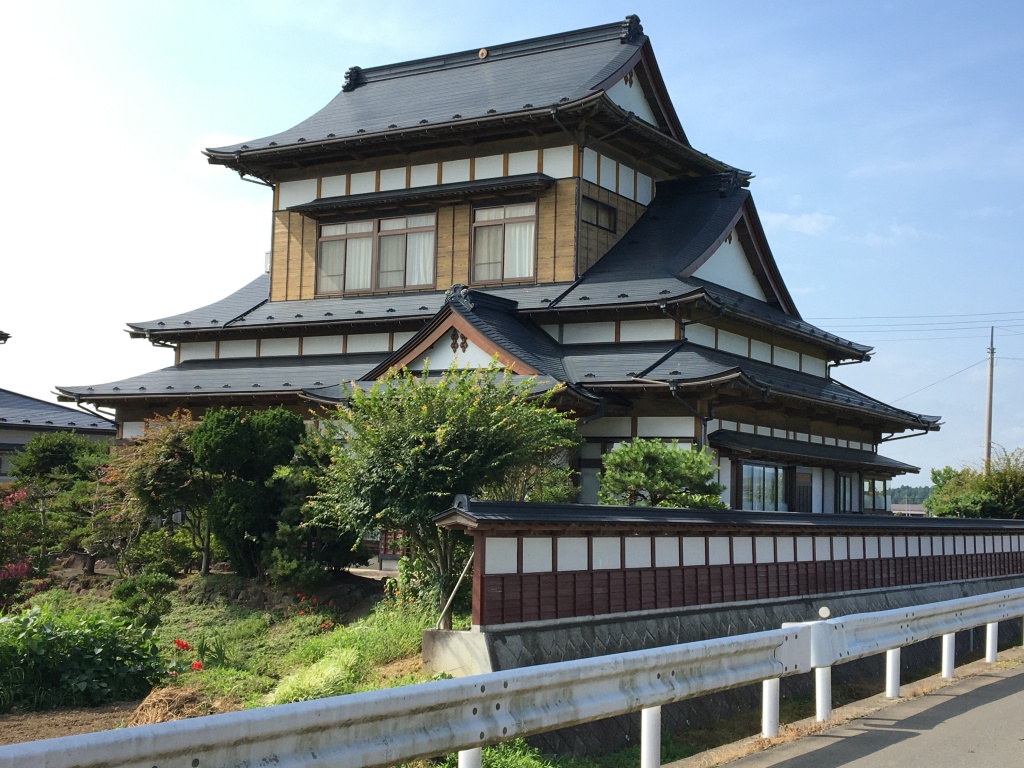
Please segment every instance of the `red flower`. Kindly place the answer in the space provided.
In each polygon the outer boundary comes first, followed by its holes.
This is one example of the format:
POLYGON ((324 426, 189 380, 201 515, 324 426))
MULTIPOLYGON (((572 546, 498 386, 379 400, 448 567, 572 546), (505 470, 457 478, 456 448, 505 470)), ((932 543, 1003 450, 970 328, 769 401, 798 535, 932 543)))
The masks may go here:
POLYGON ((303 610, 299 610, 298 613, 300 615, 304 615, 305 611, 303 610))
POLYGON ((197 660, 198 661, 193 661, 191 664, 191 668, 194 670, 198 671, 202 670, 203 666, 201 662, 197 660))
POLYGON ((191 649, 190 645, 185 641, 181 639, 175 639, 173 642, 178 649, 182 651, 190 651, 191 649))

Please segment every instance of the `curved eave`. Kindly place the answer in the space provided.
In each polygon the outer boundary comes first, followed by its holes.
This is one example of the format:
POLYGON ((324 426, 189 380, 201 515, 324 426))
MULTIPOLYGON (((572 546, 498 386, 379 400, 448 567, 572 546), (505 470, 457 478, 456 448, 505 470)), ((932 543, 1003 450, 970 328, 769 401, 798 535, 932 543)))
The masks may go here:
MULTIPOLYGON (((240 173, 252 175, 270 182, 278 170, 309 166, 322 162, 337 161, 347 152, 355 150, 363 155, 372 150, 405 154, 420 146, 425 149, 449 144, 463 146, 465 134, 494 134, 497 138, 515 132, 535 137, 538 123, 547 123, 551 132, 561 132, 560 122, 582 119, 611 122, 613 127, 594 136, 595 128, 574 137, 577 144, 587 145, 586 134, 594 138, 591 143, 603 144, 601 137, 615 130, 618 141, 629 139, 635 144, 654 145, 675 157, 679 167, 705 173, 718 173, 738 170, 693 148, 688 144, 639 119, 633 118, 600 90, 576 100, 508 112, 352 135, 311 140, 284 145, 226 152, 211 148, 203 150, 209 163, 222 165, 240 173)), ((745 179, 751 176, 750 172, 738 171, 745 179)))

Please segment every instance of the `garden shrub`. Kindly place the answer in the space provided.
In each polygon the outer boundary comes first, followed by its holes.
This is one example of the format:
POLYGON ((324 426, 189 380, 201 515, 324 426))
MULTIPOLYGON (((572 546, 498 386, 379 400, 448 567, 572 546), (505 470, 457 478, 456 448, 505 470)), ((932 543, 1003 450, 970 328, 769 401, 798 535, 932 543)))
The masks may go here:
POLYGON ((172 605, 168 595, 176 590, 176 583, 174 579, 162 573, 145 573, 141 575, 129 578, 114 586, 111 596, 123 606, 122 613, 127 616, 138 616, 147 627, 155 627, 159 624, 161 617, 171 610, 172 605))
POLYGON ((0 619, 0 711, 50 709, 62 706, 86 706, 144 697, 164 674, 163 664, 150 630, 120 618, 106 619, 78 613, 56 614, 47 609, 36 608, 0 619))

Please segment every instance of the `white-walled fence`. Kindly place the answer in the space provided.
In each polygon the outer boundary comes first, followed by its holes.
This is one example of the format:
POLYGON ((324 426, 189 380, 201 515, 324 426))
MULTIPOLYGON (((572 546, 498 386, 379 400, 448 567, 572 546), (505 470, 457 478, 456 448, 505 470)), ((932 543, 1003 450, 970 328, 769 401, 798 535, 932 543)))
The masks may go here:
POLYGON ((0 766, 22 768, 213 768, 246 766, 376 768, 459 750, 461 766, 479 766, 481 746, 641 710, 641 767, 652 768, 659 763, 661 705, 746 684, 764 681, 766 734, 778 729, 778 678, 817 670, 819 719, 828 719, 831 709, 830 667, 836 664, 889 650, 889 695, 898 695, 898 647, 943 635, 943 673, 952 676, 952 633, 984 624, 989 627, 988 660, 994 661, 996 622, 1024 615, 1024 589, 908 608, 792 625, 782 629, 346 696, 78 736, 0 747, 0 766))

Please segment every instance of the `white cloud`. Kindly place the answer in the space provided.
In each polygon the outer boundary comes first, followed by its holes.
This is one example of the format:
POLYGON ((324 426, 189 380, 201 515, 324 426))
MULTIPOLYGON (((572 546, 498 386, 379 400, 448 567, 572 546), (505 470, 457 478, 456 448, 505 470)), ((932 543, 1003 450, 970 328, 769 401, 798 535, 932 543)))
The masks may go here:
POLYGON ((811 236, 822 234, 833 226, 837 220, 835 216, 819 213, 790 214, 786 213, 763 213, 761 217, 762 223, 771 228, 777 228, 811 236))
POLYGON ((905 241, 917 239, 920 235, 919 231, 912 225, 893 223, 882 229, 870 232, 864 235, 863 239, 866 244, 872 247, 881 247, 894 245, 905 241))

